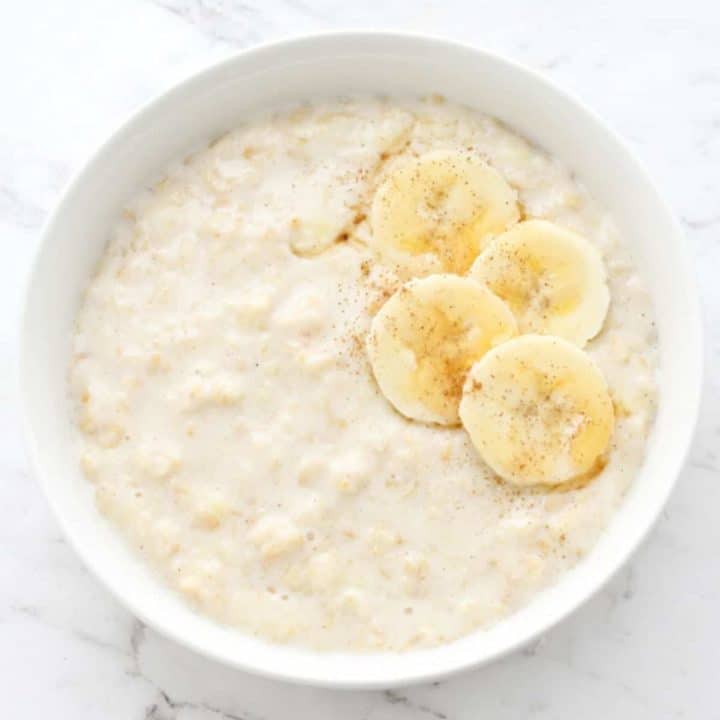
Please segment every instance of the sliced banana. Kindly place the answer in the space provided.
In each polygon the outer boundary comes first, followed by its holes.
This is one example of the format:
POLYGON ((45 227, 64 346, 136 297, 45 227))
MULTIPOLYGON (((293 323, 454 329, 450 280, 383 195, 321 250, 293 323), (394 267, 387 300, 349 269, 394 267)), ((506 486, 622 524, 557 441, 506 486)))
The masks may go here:
POLYGON ((378 252, 401 264, 421 255, 430 272, 452 272, 462 274, 468 270, 489 237, 502 232, 519 220, 516 193, 497 171, 471 152, 434 151, 420 157, 401 163, 391 171, 380 185, 374 197, 370 217, 373 234, 373 244, 378 252))
POLYGON ((388 300, 373 319, 367 343, 368 353, 375 377, 383 394, 401 414, 419 421, 450 425, 459 424, 458 407, 466 374, 469 368, 490 349, 516 335, 516 324, 510 309, 484 286, 469 278, 446 274, 439 274, 407 282, 388 300))
POLYGON ((604 377, 589 357, 572 343, 557 337, 525 334, 490 351, 472 367, 465 382, 459 413, 463 424, 483 460, 501 477, 516 485, 557 485, 591 472, 608 445, 614 424, 613 406, 604 377))
POLYGON ((601 330, 609 305, 609 296, 604 265, 597 249, 580 235, 547 221, 529 220, 518 224, 493 240, 474 263, 470 275, 484 283, 510 306, 514 313, 521 333, 538 333, 562 337, 582 347, 601 330))

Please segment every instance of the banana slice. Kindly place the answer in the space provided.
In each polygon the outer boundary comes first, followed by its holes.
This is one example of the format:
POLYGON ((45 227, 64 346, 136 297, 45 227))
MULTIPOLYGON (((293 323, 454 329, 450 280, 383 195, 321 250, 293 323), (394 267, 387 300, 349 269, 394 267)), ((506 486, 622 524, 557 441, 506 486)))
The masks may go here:
POLYGON ((484 283, 510 306, 514 313, 521 333, 538 333, 562 337, 582 347, 601 330, 609 305, 609 294, 604 266, 599 251, 582 236, 547 221, 531 220, 520 223, 495 239, 478 257, 469 274, 484 283))
POLYGON ((502 232, 519 220, 516 193, 496 170, 470 152, 435 151, 401 164, 391 171, 379 187, 374 197, 370 217, 373 234, 373 244, 378 252, 401 264, 423 256, 431 272, 451 272, 462 274, 469 269, 489 236, 502 232))
POLYGON ((459 410, 462 422, 483 460, 501 477, 514 484, 524 486, 540 484, 556 485, 589 473, 608 446, 614 423, 613 407, 604 378, 589 356, 567 340, 550 336, 524 335, 492 350, 473 366, 467 377, 459 410))
POLYGON ((458 407, 466 374, 469 368, 490 349, 516 335, 516 323, 509 308, 486 288, 472 279, 448 274, 440 274, 407 282, 389 299, 373 319, 367 343, 368 354, 376 380, 383 394, 399 412, 409 418, 425 422, 452 425, 459 423, 458 407))

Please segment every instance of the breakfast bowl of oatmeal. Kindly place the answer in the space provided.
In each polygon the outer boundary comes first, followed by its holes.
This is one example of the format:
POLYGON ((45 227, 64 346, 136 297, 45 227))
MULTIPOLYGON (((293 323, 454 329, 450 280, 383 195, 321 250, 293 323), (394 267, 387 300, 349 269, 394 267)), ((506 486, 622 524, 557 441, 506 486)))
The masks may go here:
POLYGON ((534 73, 485 52, 438 40, 377 32, 300 38, 244 52, 187 80, 151 103, 114 134, 73 181, 46 227, 29 284, 22 337, 22 382, 30 457, 59 522, 83 561, 130 610, 158 631, 228 665, 293 681, 340 687, 385 687, 433 679, 497 658, 544 632, 587 599, 620 567, 657 519, 682 466, 696 420, 700 383, 699 316, 683 239, 670 212, 625 147, 588 111, 534 73))

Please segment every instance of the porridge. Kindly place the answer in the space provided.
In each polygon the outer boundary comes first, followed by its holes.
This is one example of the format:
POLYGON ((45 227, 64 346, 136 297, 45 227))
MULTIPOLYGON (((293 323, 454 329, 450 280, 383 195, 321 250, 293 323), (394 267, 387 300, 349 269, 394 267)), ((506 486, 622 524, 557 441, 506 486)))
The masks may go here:
POLYGON ((401 650, 444 643, 508 616, 576 564, 598 539, 640 467, 654 414, 656 341, 651 302, 611 219, 558 162, 489 117, 436 98, 415 101, 362 98, 298 107, 253 120, 172 167, 126 208, 82 302, 70 370, 82 469, 94 486, 98 506, 167 582, 204 614, 271 641, 338 650, 401 650))

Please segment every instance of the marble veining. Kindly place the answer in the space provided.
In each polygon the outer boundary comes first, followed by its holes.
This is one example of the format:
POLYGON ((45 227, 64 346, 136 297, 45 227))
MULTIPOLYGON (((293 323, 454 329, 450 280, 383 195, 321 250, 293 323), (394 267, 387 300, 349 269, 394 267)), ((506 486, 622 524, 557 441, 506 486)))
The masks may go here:
POLYGON ((353 4, 330 0, 113 0, 14 3, 0 27, 4 100, 0 150, 0 225, 5 249, 0 286, 0 495, 6 516, 0 526, 0 656, 2 717, 165 720, 410 720, 620 718, 647 720, 719 717, 715 694, 720 653, 719 580, 720 508, 720 370, 719 282, 720 176, 720 8, 710 0, 609 2, 590 5, 566 0, 471 3, 466 0, 374 0, 353 4), (351 693, 290 686, 224 668, 165 639, 132 617, 88 574, 60 534, 24 458, 16 394, 16 338, 22 286, 42 224, 66 182, 91 151, 129 112, 182 76, 239 48, 290 34, 337 28, 367 27, 423 31, 483 45, 539 69, 588 103, 633 146, 676 211, 696 256, 706 329, 705 390, 700 422, 690 457, 677 489, 652 535, 633 559, 592 601, 540 640, 496 664, 439 683, 402 690, 351 693))

